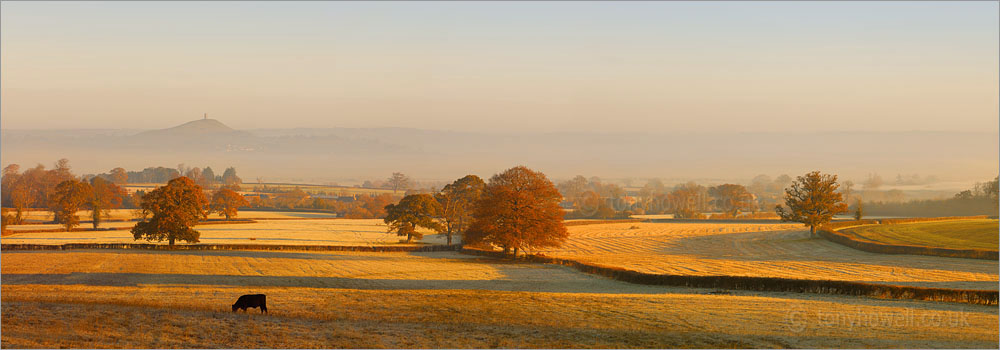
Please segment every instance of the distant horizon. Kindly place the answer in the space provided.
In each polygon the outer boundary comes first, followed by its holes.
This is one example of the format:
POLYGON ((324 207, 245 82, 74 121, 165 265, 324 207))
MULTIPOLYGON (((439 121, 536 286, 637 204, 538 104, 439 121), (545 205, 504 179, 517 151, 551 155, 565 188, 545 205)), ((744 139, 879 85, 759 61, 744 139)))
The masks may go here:
MULTIPOLYGON (((971 133, 975 134, 986 133, 998 134, 996 132, 979 130, 920 129, 890 130, 854 129, 835 129, 800 131, 768 131, 764 130, 758 131, 731 130, 715 131, 672 131, 668 130, 658 131, 583 131, 561 130, 493 131, 489 130, 464 130, 421 127, 383 126, 340 126, 320 127, 298 126, 251 128, 239 128, 228 124, 221 118, 206 118, 212 120, 218 121, 233 129, 242 131, 265 130, 318 129, 399 129, 467 133, 498 134, 520 133, 535 134, 560 133, 581 134, 624 134, 628 133, 643 134, 668 134, 672 133, 697 134, 765 134, 772 133, 776 134, 799 133, 817 134, 840 133, 873 133, 877 134, 906 133, 971 133)), ((198 118, 159 128, 118 128, 108 127, 86 128, 3 128, 3 130, 20 131, 70 131, 74 130, 87 131, 115 130, 126 131, 142 131, 167 129, 187 123, 204 119, 198 118)))

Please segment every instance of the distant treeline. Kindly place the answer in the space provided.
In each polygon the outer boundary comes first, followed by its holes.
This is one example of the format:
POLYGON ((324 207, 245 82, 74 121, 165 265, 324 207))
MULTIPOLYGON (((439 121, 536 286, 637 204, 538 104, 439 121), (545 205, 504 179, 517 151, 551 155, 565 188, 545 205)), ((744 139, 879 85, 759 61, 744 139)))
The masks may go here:
POLYGON ((934 200, 918 200, 903 202, 888 202, 876 201, 863 203, 864 215, 869 216, 920 216, 927 217, 985 215, 996 216, 998 212, 998 195, 1000 191, 997 178, 990 181, 978 183, 971 189, 959 192, 953 198, 934 200))
POLYGON ((884 202, 864 203, 865 215, 876 216, 902 216, 906 217, 915 216, 959 216, 982 215, 998 215, 997 201, 984 198, 968 199, 951 198, 942 200, 920 200, 904 202, 884 202))

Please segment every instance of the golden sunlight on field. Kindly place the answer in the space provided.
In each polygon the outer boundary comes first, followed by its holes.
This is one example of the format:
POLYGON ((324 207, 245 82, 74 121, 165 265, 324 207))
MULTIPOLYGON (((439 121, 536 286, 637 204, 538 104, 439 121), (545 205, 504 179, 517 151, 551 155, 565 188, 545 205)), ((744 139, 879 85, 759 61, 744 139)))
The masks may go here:
POLYGON ((636 285, 584 274, 563 266, 518 263, 467 256, 452 252, 422 253, 328 253, 220 251, 105 251, 5 252, 2 257, 3 347, 16 347, 606 347, 996 347, 998 310, 988 306, 791 293, 732 292, 717 296, 704 289, 636 285), (238 295, 267 293, 269 313, 232 314, 229 307, 238 295), (44 268, 36 263, 41 260, 49 262, 44 268))
MULTIPOLYGON (((402 237, 386 232, 387 227, 381 219, 303 219, 269 220, 261 219, 255 223, 245 223, 200 225, 195 227, 201 234, 200 243, 213 244, 255 244, 308 245, 382 245, 399 244, 402 237)), ((21 225, 12 227, 14 234, 3 238, 3 243, 16 244, 112 243, 150 243, 144 240, 136 241, 128 230, 103 231, 44 232, 16 232, 27 229, 58 228, 58 225, 21 225)), ((447 238, 425 229, 420 229, 426 236, 421 240, 414 240, 415 243, 445 244, 447 238)), ((131 226, 135 223, 117 222, 103 225, 110 227, 131 226)), ((300 213, 277 213, 284 216, 296 215, 300 213)), ((267 214, 266 218, 274 218, 274 214, 267 214)), ((251 212, 261 216, 266 215, 259 212, 251 212)))
POLYGON ((998 275, 995 261, 924 256, 878 254, 859 251, 818 238, 810 239, 808 231, 796 224, 621 223, 571 226, 569 240, 560 248, 539 251, 546 255, 605 265, 622 267, 642 272, 687 275, 726 275, 839 280, 948 288, 997 290, 998 275))

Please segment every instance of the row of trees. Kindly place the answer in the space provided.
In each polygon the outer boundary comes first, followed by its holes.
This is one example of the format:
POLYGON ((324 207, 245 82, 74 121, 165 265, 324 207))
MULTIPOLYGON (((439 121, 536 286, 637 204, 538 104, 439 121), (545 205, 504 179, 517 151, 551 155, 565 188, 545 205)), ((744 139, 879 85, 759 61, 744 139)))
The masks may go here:
POLYGON ((638 197, 628 196, 622 188, 614 184, 602 183, 599 178, 593 177, 589 179, 579 175, 571 180, 561 183, 558 188, 565 201, 562 202, 575 210, 568 215, 572 218, 583 218, 606 219, 625 218, 635 214, 662 214, 669 213, 678 218, 701 218, 706 211, 718 210, 733 218, 741 212, 757 210, 756 196, 750 193, 745 186, 736 184, 726 184, 709 187, 702 186, 692 182, 678 185, 669 190, 657 179, 651 180, 640 190, 638 197))
MULTIPOLYGON (((52 211, 56 222, 66 225, 72 223, 77 207, 94 211, 92 219, 95 229, 108 214, 109 210, 121 207, 138 208, 139 202, 138 197, 128 196, 122 187, 129 182, 165 182, 180 176, 179 170, 160 167, 147 168, 140 172, 130 172, 122 168, 114 168, 107 173, 77 177, 72 173, 68 159, 59 159, 50 170, 41 164, 22 171, 19 164, 11 164, 3 169, 0 184, 0 202, 4 207, 12 209, 12 215, 5 219, 8 223, 22 224, 25 217, 25 211, 32 208, 46 208, 52 211), (71 180, 76 182, 64 183, 71 180)), ((199 177, 208 186, 220 185, 236 191, 241 180, 236 174, 235 168, 227 168, 222 176, 215 176, 210 167, 204 169, 194 168, 186 168, 181 165, 177 167, 199 177)))
POLYGON ((864 211, 870 215, 895 216, 956 216, 979 215, 997 215, 998 199, 998 183, 999 177, 992 180, 978 183, 971 188, 957 193, 952 198, 902 201, 895 201, 881 200, 876 197, 865 196, 864 211))
POLYGON ((133 227, 131 231, 135 239, 146 239, 152 241, 168 241, 169 245, 174 245, 176 241, 181 240, 192 243, 197 243, 200 238, 200 232, 192 228, 200 221, 206 219, 209 214, 217 212, 225 217, 227 221, 237 216, 238 208, 248 205, 246 199, 237 192, 238 188, 233 186, 225 186, 214 191, 210 199, 205 195, 206 191, 191 179, 185 176, 170 180, 165 186, 159 187, 143 196, 140 205, 144 218, 133 227))
POLYGON ((487 182, 474 175, 468 175, 444 187, 439 193, 406 195, 398 204, 386 206, 387 215, 384 220, 389 226, 389 232, 412 239, 420 236, 416 229, 420 227, 447 234, 449 245, 453 234, 461 234, 465 244, 501 247, 508 254, 512 249, 515 256, 521 251, 528 251, 562 244, 569 235, 563 224, 563 209, 559 206, 562 196, 553 183, 547 179, 543 173, 534 171, 523 166, 518 166, 495 175, 487 182))
MULTIPOLYGON (((506 253, 513 249, 515 257, 520 249, 527 251, 540 248, 561 245, 568 235, 563 223, 563 211, 559 204, 565 196, 541 173, 519 166, 495 175, 485 184, 477 177, 470 175, 456 181, 435 195, 423 194, 407 195, 398 204, 386 206, 388 215, 384 220, 389 226, 389 231, 408 238, 421 237, 416 228, 421 227, 450 234, 456 232, 461 233, 466 244, 477 244, 502 247, 506 253)), ((836 176, 815 171, 796 178, 784 191, 784 205, 775 205, 775 211, 783 221, 800 222, 810 227, 811 234, 815 235, 817 228, 829 222, 836 215, 848 210, 836 176)), ((684 184, 670 193, 687 199, 701 192, 710 192, 717 205, 730 207, 732 215, 752 203, 753 196, 743 185, 729 184, 712 187, 710 191, 694 184, 684 184)), ((585 189, 583 181, 577 181, 575 190, 585 189)), ((597 187, 589 185, 595 181, 587 181, 587 186, 596 192, 597 187)))
POLYGON ((193 167, 188 167, 183 164, 179 164, 177 168, 153 167, 146 168, 141 171, 127 171, 123 168, 115 168, 106 173, 85 176, 85 178, 98 177, 118 185, 123 185, 127 183, 164 183, 168 181, 181 176, 185 176, 191 179, 197 184, 204 187, 223 186, 230 186, 242 184, 242 179, 238 176, 234 167, 226 168, 221 175, 216 175, 214 170, 210 167, 201 168, 193 167))
POLYGON ((13 217, 8 219, 15 224, 23 223, 25 210, 32 208, 51 208, 49 201, 55 192, 58 185, 64 181, 76 179, 72 173, 67 159, 61 159, 54 164, 53 169, 47 169, 40 164, 33 168, 26 169, 22 172, 19 164, 12 164, 5 167, 2 171, 2 179, 0 179, 0 201, 4 207, 13 208, 13 217))

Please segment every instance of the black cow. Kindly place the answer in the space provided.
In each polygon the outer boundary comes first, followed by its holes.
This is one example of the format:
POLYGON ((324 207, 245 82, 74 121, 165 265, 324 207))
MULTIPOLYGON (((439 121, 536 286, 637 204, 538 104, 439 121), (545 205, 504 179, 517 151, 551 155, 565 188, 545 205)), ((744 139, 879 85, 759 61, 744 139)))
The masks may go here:
POLYGON ((232 311, 236 312, 238 308, 246 312, 248 308, 255 308, 259 307, 262 313, 267 313, 266 300, 266 295, 262 294, 254 294, 252 295, 244 295, 239 297, 235 304, 232 305, 232 311))

